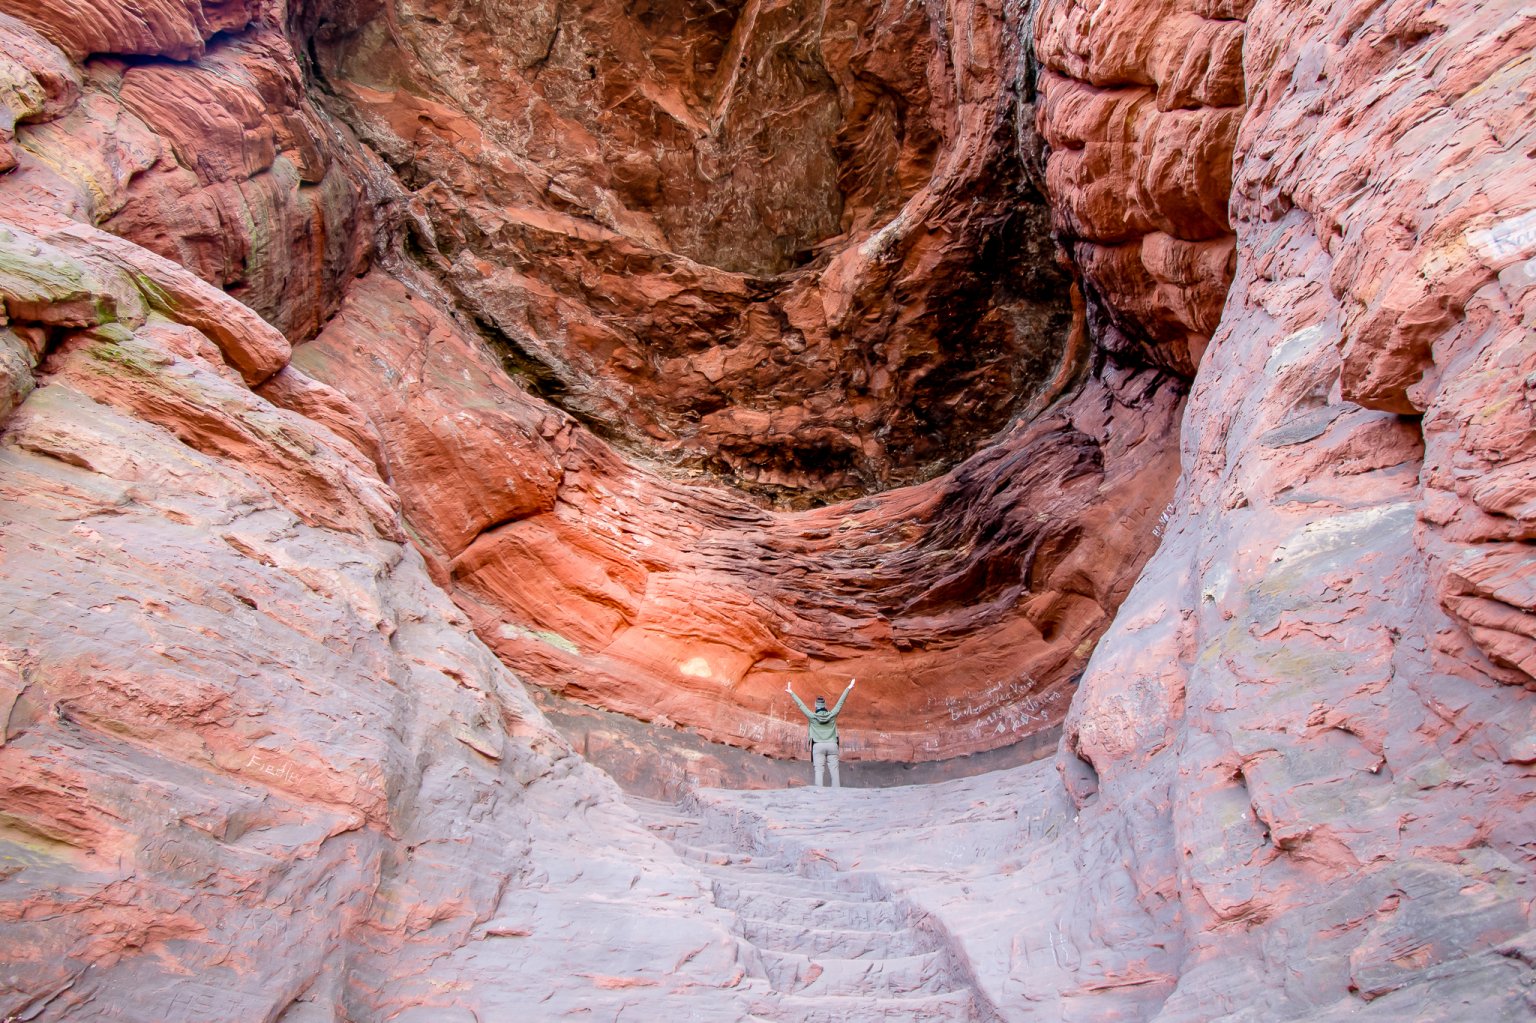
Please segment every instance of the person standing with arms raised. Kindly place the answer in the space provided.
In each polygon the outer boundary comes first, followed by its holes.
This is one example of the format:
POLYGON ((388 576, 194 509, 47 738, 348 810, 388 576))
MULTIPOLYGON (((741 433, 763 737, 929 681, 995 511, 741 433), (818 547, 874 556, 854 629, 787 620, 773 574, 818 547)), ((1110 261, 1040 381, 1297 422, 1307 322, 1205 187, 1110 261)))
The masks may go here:
POLYGON ((794 692, 791 683, 786 683, 786 691, 808 719, 813 765, 813 778, 816 787, 822 787, 824 770, 830 774, 830 787, 839 788, 839 754, 840 746, 836 723, 836 719, 857 679, 851 679, 834 707, 828 710, 824 696, 815 697, 815 711, 808 708, 794 692))

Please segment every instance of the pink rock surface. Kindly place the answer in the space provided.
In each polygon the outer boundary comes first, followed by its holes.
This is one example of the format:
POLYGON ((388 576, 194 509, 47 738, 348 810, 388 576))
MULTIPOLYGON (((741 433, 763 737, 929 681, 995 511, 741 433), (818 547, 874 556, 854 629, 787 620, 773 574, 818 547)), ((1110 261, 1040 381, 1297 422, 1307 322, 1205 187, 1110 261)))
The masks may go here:
POLYGON ((1512 49, 1534 26, 1512 3, 1445 7, 1297 4, 1254 9, 1243 43, 1250 106, 1239 135, 1232 211, 1240 256, 1237 278, 1185 412, 1184 471, 1167 537, 1096 652, 1072 709, 1058 766, 1075 803, 1082 858, 1121 846, 1125 891, 1085 884, 1071 909, 1100 927, 1099 970, 1140 963, 1134 1019, 1207 1020, 1259 1002, 1276 1018, 1516 1019, 1529 1014, 1533 786, 1529 745, 1536 705, 1516 652, 1531 607, 1518 582, 1531 550, 1518 494, 1530 421, 1531 281, 1521 260, 1536 254, 1518 219, 1532 190, 1531 120, 1517 112, 1530 65, 1512 49), (1430 322, 1413 289, 1443 297, 1447 313, 1430 322), (1148 915, 1128 924, 1130 894, 1148 915), (1405 398, 1425 410, 1421 420, 1403 415, 1405 398))
MULTIPOLYGON (((731 1019, 743 1014, 737 946, 720 913, 699 902, 705 881, 644 833, 610 781, 575 757, 435 584, 404 537, 394 497, 349 435, 348 403, 285 369, 278 388, 330 413, 314 421, 262 401, 195 326, 141 313, 74 325, 71 301, 26 308, 60 335, 38 368, 41 383, 11 414, 0 444, 0 564, 6 580, 6 627, 0 641, 0 923, 4 931, 0 1010, 6 1018, 166 1020, 467 1017, 537 1000, 551 1010, 634 1011, 684 995, 704 1013, 731 1019), (542 950, 553 944, 596 965, 551 975, 542 950)), ((4 260, 92 290, 72 308, 128 313, 133 282, 93 280, 84 260, 7 234, 4 260)))
MULTIPOLYGON (((7 190, 96 224, 174 262, 218 288, 227 289, 293 340, 309 337, 336 306, 343 283, 365 266, 374 241, 376 194, 366 203, 364 193, 386 187, 382 170, 344 142, 346 132, 309 100, 300 68, 285 36, 265 24, 220 40, 194 63, 135 63, 99 55, 75 65, 26 26, 0 14, 0 46, 30 57, 38 109, 18 111, 22 122, 35 121, 20 153, 11 157, 21 165, 7 190)), ((25 14, 67 52, 112 53, 76 36, 91 29, 88 19, 49 20, 51 7, 25 14)))

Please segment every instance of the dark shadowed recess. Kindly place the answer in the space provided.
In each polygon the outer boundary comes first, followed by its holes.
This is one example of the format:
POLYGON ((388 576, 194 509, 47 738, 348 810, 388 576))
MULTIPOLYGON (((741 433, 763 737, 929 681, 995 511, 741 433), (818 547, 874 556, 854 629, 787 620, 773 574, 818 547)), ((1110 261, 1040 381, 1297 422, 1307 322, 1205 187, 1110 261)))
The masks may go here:
MULTIPOLYGON (((387 16, 380 0, 310 0, 293 6, 293 30, 306 41, 314 90, 336 102, 347 74, 369 87, 451 92, 466 69, 422 43, 436 30, 509 35, 499 76, 482 82, 486 136, 524 165, 551 169, 550 187, 519 191, 479 165, 484 198, 573 217, 619 235, 568 259, 545 238, 489 236, 456 210, 433 211, 433 195, 456 188, 448 168, 362 134, 408 189, 425 198, 436 236, 413 235, 414 258, 442 278, 446 290, 524 386, 634 456, 726 483, 779 508, 818 506, 931 479, 977 451, 1059 380, 1072 323, 1071 278, 1058 261, 1047 203, 1021 157, 1020 139, 1035 134, 1009 95, 1000 95, 991 132, 961 171, 939 169, 944 141, 930 99, 866 69, 829 67, 821 8, 800 0, 747 19, 741 4, 689 0, 579 5, 534 2, 512 18, 501 6, 454 8, 452 25, 435 25, 437 7, 401 0, 387 16), (583 309, 594 322, 573 327, 558 316, 511 317, 523 300, 462 269, 469 264, 517 267, 535 287, 583 309), (924 188, 936 190, 919 226, 849 280, 824 280, 835 259, 896 219, 924 188), (698 278, 684 301, 636 302, 603 283, 591 291, 589 265, 664 291, 676 280, 698 278), (822 300, 851 309, 808 340, 787 312, 822 300), (533 101, 543 113, 533 136, 524 139, 510 113, 533 101), (678 378, 723 351, 728 365, 705 382, 678 378), (739 289, 708 282, 717 270, 736 278, 739 289), (563 148, 560 130, 586 141, 563 148)), ((943 27, 928 25, 913 39, 941 47, 943 27)))

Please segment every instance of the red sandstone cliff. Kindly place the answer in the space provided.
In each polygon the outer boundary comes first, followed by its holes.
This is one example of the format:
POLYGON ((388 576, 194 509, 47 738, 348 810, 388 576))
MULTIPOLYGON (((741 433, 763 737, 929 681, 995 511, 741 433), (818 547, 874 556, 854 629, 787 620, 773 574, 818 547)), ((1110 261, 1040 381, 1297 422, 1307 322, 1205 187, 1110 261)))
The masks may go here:
MULTIPOLYGON (((520 1007, 744 1018, 756 968, 700 874, 644 833, 608 782, 553 733, 511 672, 580 700, 760 751, 795 752, 802 737, 779 696, 786 677, 824 688, 861 678, 852 744, 873 757, 927 760, 1002 746, 1067 719, 1057 781, 1037 767, 1015 793, 1017 829, 963 820, 994 914, 946 888, 933 907, 1008 1018, 1197 1020, 1253 1018, 1522 1018, 1530 1011, 1536 386, 1530 19, 1515 4, 1038 4, 1025 14, 987 3, 680 6, 0 0, 0 393, 5 629, 0 636, 0 1016, 53 1019, 442 1019, 520 1007), (551 969, 551 947, 591 969, 551 969)), ((867 867, 897 881, 934 854, 895 830, 867 867)))
POLYGON ((583 701, 779 755, 801 750, 801 726, 782 695, 785 679, 830 692, 859 676, 863 708, 849 738, 867 757, 930 760, 999 746, 1058 721, 1087 654, 1150 548, 1173 474, 1171 441, 1182 385, 1152 360, 1109 361, 1089 347, 1068 280, 1053 263, 1044 210, 1017 144, 1033 110, 1010 95, 1022 66, 1013 21, 989 5, 881 16, 866 6, 816 11, 789 3, 680 19, 551 5, 537 17, 544 44, 488 32, 494 8, 441 11, 404 2, 316 32, 328 102, 407 183, 421 269, 362 284, 297 362, 360 403, 397 457, 391 475, 430 558, 483 639, 532 680, 583 701), (867 492, 862 499, 791 515, 702 483, 713 473, 794 505, 867 492), (439 287, 495 334, 491 349, 420 297, 439 287), (476 66, 499 61, 522 70, 482 91, 476 66), (491 41, 484 53, 441 46, 448 32, 491 41), (987 447, 942 476, 937 471, 983 442, 987 447), (795 259, 772 248, 798 238, 795 259), (916 489, 885 487, 928 476, 916 489), (639 444, 649 461, 623 458, 639 444))
MULTIPOLYGON (((1150 349, 1121 360, 1088 342, 1084 308, 1053 258, 1046 213, 1018 143, 1034 111, 1011 94, 1028 67, 1014 22, 990 7, 908 12, 888 25, 871 9, 813 13, 792 6, 691 20, 684 54, 654 42, 678 26, 605 9, 544 11, 545 45, 483 31, 492 8, 446 15, 406 4, 295 8, 287 27, 314 39, 309 83, 269 12, 190 63, 88 61, 82 101, 42 120, 11 192, 44 191, 60 206, 184 265, 261 313, 300 348, 296 366, 347 394, 379 436, 377 460, 431 569, 505 661, 538 683, 590 703, 780 755, 799 751, 801 736, 781 693, 786 677, 828 691, 860 676, 864 709, 850 739, 867 757, 934 760, 1002 745, 1058 722, 1089 651, 1150 550, 1174 473, 1172 436, 1184 383, 1150 349), (867 493, 823 511, 780 512, 707 483, 717 475, 793 506, 867 493), (513 63, 521 72, 480 92, 474 64, 513 63), (448 24, 485 51, 439 46, 448 24), (801 97, 767 126, 753 112, 801 97), (755 167, 766 152, 769 166, 725 178, 707 166, 755 167), (64 169, 78 178, 76 198, 50 180, 64 169), (800 232, 800 257, 769 251, 800 232), (700 210, 725 219, 701 228, 700 210)), ((73 53, 88 48, 58 16, 24 14, 73 53)), ((263 393, 301 412, 299 388, 280 376, 263 393)))

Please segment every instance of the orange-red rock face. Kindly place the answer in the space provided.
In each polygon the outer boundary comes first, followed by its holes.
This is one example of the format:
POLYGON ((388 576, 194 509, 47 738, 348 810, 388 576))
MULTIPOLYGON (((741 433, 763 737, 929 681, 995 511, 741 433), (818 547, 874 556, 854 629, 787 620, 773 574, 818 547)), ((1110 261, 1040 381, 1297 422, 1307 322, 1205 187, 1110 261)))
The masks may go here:
POLYGON ((1233 147, 1244 112, 1243 27, 1252 0, 1160 0, 1150 3, 1091 4, 1075 0, 1048 0, 1035 8, 1034 29, 1040 72, 1039 128, 1049 148, 1044 171, 1059 235, 1084 278, 1095 335, 1100 344, 1124 357, 1192 375, 1218 322, 1235 266, 1234 241, 1228 215, 1233 147))
POLYGON ((923 8, 875 22, 873 9, 814 11, 789 4, 683 16, 602 6, 521 10, 518 33, 491 33, 505 11, 399 4, 316 31, 325 82, 362 137, 398 170, 424 270, 368 278, 298 361, 364 405, 390 453, 392 479, 438 573, 493 648, 536 681, 580 699, 777 755, 803 753, 802 727, 783 686, 835 694, 851 676, 862 680, 849 746, 881 759, 934 759, 1008 744, 1059 720, 1089 650, 1149 549, 1170 485, 1179 390, 1171 376, 1105 363, 1072 319, 1071 287, 1055 264, 1017 138, 1033 115, 1005 87, 1019 74, 1013 23, 991 7, 955 8, 956 33, 923 8), (958 469, 920 485, 813 512, 779 513, 706 485, 714 473, 795 506, 932 476, 1022 410, 1032 414, 958 469), (705 473, 693 479, 625 463, 597 436, 705 473), (438 310, 439 284, 491 331, 491 347, 438 310), (482 88, 481 66, 512 69, 482 88))
POLYGON ((410 187, 417 245, 462 308, 494 328, 508 361, 545 395, 608 438, 800 506, 929 478, 971 452, 1019 411, 1057 398, 1087 354, 1067 341, 1071 311, 1066 277, 1055 267, 1044 204, 1022 172, 1010 85, 1019 57, 1002 5, 909 6, 898 13, 860 4, 773 3, 671 10, 609 3, 451 6, 400 0, 364 23, 346 23, 317 35, 321 69, 347 119, 410 187), (487 81, 484 66, 507 69, 487 81))
POLYGON ((850 677, 861 681, 847 725, 849 749, 878 760, 934 759, 1005 745, 1058 720, 1070 697, 1069 684, 1152 537, 1173 457, 1166 447, 1177 405, 1152 373, 1122 373, 1092 382, 1073 403, 1010 432, 986 452, 932 483, 809 512, 777 513, 713 487, 674 481, 627 465, 600 441, 512 385, 471 338, 401 284, 375 275, 359 284, 325 332, 298 350, 296 364, 354 398, 379 428, 408 517, 485 641, 534 680, 579 699, 651 720, 685 724, 709 738, 783 755, 802 752, 804 725, 782 690, 792 681, 804 696, 840 691, 850 677))
POLYGON ((345 130, 309 103, 301 69, 287 39, 259 3, 168 0, 130 7, 112 0, 3 0, 0 15, 24 52, 22 64, 53 99, 14 112, 19 121, 35 121, 20 148, 27 155, 7 193, 45 201, 175 262, 232 294, 293 339, 309 337, 333 310, 344 282, 365 267, 372 247, 382 177, 361 152, 345 145, 345 130), (39 69, 29 65, 53 53, 59 66, 39 69), (78 70, 39 35, 79 60, 78 70))
MULTIPOLYGON (((72 138, 96 140, 73 211, 196 271, 302 342, 327 325, 299 362, 362 404, 370 424, 347 433, 394 485, 431 567, 510 665, 578 698, 775 754, 801 753, 802 735, 783 683, 834 693, 852 676, 863 680, 849 748, 883 759, 932 759, 1005 745, 1059 721, 1090 648, 1146 556, 1170 485, 1179 388, 1160 373, 1106 364, 1085 336, 1017 140, 1034 115, 1006 87, 1020 72, 1014 24, 991 7, 955 8, 949 22, 919 8, 879 21, 871 9, 814 11, 791 5, 687 16, 595 6, 522 12, 519 32, 488 33, 504 11, 401 5, 348 11, 301 7, 291 22, 314 37, 330 115, 306 101, 299 64, 262 20, 190 64, 86 62, 85 101, 31 133, 18 181, 58 196, 55 173, 72 138), (1023 410, 1033 416, 955 472, 848 507, 789 515, 626 463, 589 432, 740 483, 789 505, 817 503, 939 473, 1023 410), (340 306, 340 282, 369 266, 372 231, 408 231, 419 266, 374 273, 340 306), (449 298, 490 331, 471 331, 444 311, 449 298), (477 67, 506 62, 516 70, 484 87, 477 67)), ((262 392, 284 406, 327 417, 279 378, 262 392)), ((46 11, 30 11, 38 30, 63 32, 46 11)))

